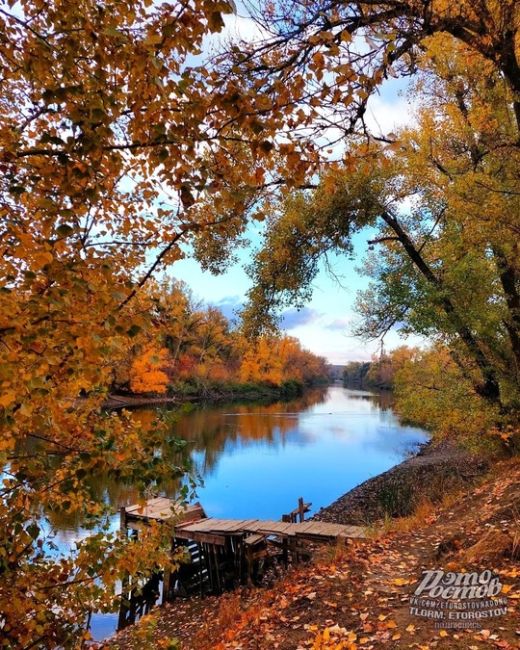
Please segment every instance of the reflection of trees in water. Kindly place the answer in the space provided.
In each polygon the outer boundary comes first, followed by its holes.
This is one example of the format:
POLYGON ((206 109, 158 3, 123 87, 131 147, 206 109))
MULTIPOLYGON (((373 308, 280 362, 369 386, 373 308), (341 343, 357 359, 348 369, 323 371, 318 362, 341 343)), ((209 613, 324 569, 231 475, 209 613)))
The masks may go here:
MULTIPOLYGON (((395 397, 393 392, 388 390, 384 390, 376 391, 378 390, 362 392, 360 389, 355 395, 351 395, 351 397, 355 397, 356 400, 360 400, 370 402, 373 404, 376 410, 388 411, 393 408, 395 401, 395 397)), ((351 390, 357 390, 356 388, 351 390)))
POLYGON ((372 395, 372 398, 374 401, 383 411, 387 411, 392 409, 395 402, 395 398, 394 394, 390 391, 381 391, 372 395))
MULTIPOLYGON (((297 432, 298 414, 314 405, 324 401, 327 391, 325 387, 306 391, 302 397, 288 402, 277 402, 265 405, 257 403, 201 407, 187 414, 172 413, 171 437, 183 439, 188 444, 183 448, 165 442, 158 451, 169 460, 172 467, 172 477, 151 488, 172 498, 179 493, 182 483, 182 473, 175 470, 190 464, 190 457, 193 452, 199 452, 204 456, 199 472, 204 475, 210 472, 217 463, 222 453, 242 444, 252 444, 260 442, 267 444, 281 444, 290 432, 297 432)), ((106 474, 98 474, 83 478, 84 484, 95 499, 111 506, 112 510, 138 501, 141 495, 139 486, 106 474)), ((77 530, 86 523, 80 512, 71 515, 58 511, 50 511, 45 513, 54 529, 77 530)), ((138 409, 132 414, 145 428, 153 425, 158 413, 155 409, 138 409)))
POLYGON ((202 452, 203 458, 200 469, 202 474, 208 474, 217 463, 224 450, 229 453, 232 449, 244 444, 264 443, 270 445, 282 444, 290 433, 298 434, 298 419, 299 413, 325 400, 326 388, 308 390, 301 398, 287 402, 277 402, 265 405, 253 404, 236 404, 197 410, 187 416, 180 419, 173 427, 174 433, 189 442, 190 448, 197 452, 202 452))

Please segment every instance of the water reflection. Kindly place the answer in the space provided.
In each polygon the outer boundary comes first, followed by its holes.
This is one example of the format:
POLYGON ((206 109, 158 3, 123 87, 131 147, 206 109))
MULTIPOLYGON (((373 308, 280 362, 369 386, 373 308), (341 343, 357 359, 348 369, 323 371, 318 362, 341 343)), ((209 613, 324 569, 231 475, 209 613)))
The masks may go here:
POLYGON ((279 402, 263 405, 259 404, 227 405, 216 407, 201 408, 180 419, 175 427, 175 433, 190 443, 191 448, 197 455, 202 476, 207 476, 217 464, 222 454, 230 455, 242 448, 252 445, 270 446, 276 448, 283 446, 288 437, 295 438, 299 435, 298 424, 301 414, 326 400, 327 388, 322 388, 309 391, 299 399, 288 402, 279 402))
MULTIPOLYGON (((327 387, 307 391, 304 396, 289 402, 243 404, 205 405, 192 407, 192 411, 184 414, 185 408, 171 410, 172 420, 171 435, 187 442, 185 449, 173 449, 165 444, 161 452, 168 457, 173 466, 193 465, 195 478, 199 483, 212 472, 220 457, 249 444, 264 444, 276 446, 290 430, 295 430, 299 413, 326 399, 327 387), (233 423, 233 417, 240 417, 240 423, 233 423)), ((137 486, 123 481, 106 474, 98 474, 84 479, 86 485, 93 498, 112 507, 115 513, 122 506, 137 502, 141 495, 137 486)), ((60 548, 64 550, 89 533, 82 528, 83 521, 80 513, 67 514, 62 511, 46 511, 46 515, 50 528, 56 532, 60 548)), ((180 475, 172 475, 171 480, 160 485, 160 493, 174 498, 184 483, 180 475)), ((143 408, 134 410, 132 416, 148 429, 157 415, 156 408, 143 408)), ((117 524, 115 516, 113 527, 117 524)))
MULTIPOLYGON (((197 407, 189 413, 181 415, 171 424, 171 434, 187 442, 184 450, 164 446, 163 453, 168 454, 173 465, 180 465, 189 459, 203 483, 197 490, 197 496, 210 516, 275 518, 292 509, 300 495, 313 502, 313 510, 326 505, 357 484, 399 462, 410 449, 426 439, 426 434, 419 429, 401 425, 391 410, 391 396, 387 393, 376 395, 336 385, 306 392, 303 397, 289 402, 243 404, 197 407)), ((91 478, 91 492, 113 507, 115 513, 120 506, 136 502, 139 496, 136 486, 102 475, 91 478)), ((81 519, 48 512, 50 523, 58 532, 58 542, 67 547, 86 533, 81 530, 81 519)), ((173 498, 183 483, 178 476, 172 475, 171 479, 160 487, 160 493, 173 498)), ((155 409, 140 409, 133 416, 145 420, 156 417, 155 409)))
MULTIPOLYGON (((392 396, 386 392, 378 395, 333 386, 307 392, 302 398, 285 403, 228 405, 199 407, 177 417, 171 426, 171 434, 186 441, 185 449, 173 448, 165 443, 163 451, 176 466, 191 459, 204 484, 197 489, 198 497, 210 517, 279 519, 282 513, 292 511, 300 495, 312 503, 313 512, 330 503, 354 486, 400 462, 409 451, 428 438, 421 429, 401 425, 392 411, 392 396)), ((90 489, 116 512, 120 506, 136 502, 139 496, 137 487, 106 476, 97 476, 90 479, 90 489)), ((63 550, 71 548, 76 540, 88 534, 79 518, 64 517, 63 513, 47 513, 51 525, 57 532, 57 541, 63 550)), ((117 624, 117 615, 93 614, 91 632, 99 640, 114 632, 117 624)), ((174 474, 166 484, 161 486, 161 494, 173 498, 181 486, 181 479, 174 474)), ((154 420, 157 412, 153 409, 142 409, 134 413, 135 419, 154 420)), ((118 517, 114 514, 111 526, 118 527, 118 517)))
POLYGON ((407 452, 426 439, 425 433, 418 429, 401 425, 391 410, 391 396, 387 394, 375 395, 360 391, 351 391, 339 386, 331 386, 326 390, 310 392, 301 400, 264 406, 250 405, 204 409, 182 418, 176 426, 177 433, 190 442, 192 457, 204 481, 204 486, 198 489, 199 497, 208 513, 213 516, 279 518, 282 513, 292 510, 299 495, 312 501, 314 510, 329 503, 346 491, 371 476, 384 471, 401 460, 407 452))

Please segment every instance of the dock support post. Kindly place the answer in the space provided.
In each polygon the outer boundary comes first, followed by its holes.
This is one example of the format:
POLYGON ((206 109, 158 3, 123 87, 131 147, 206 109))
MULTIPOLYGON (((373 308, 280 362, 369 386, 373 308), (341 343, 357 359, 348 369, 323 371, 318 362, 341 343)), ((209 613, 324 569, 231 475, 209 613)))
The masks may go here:
POLYGON ((216 547, 212 543, 211 547, 212 557, 214 562, 215 570, 215 577, 216 583, 217 593, 222 593, 222 583, 220 573, 219 561, 216 547))
POLYGON ((299 519, 300 523, 304 521, 305 513, 305 509, 303 497, 298 498, 298 507, 299 519))
POLYGON ((200 542, 197 545, 199 556, 199 585, 200 595, 202 598, 203 594, 203 546, 200 542))
POLYGON ((171 570, 169 567, 165 567, 163 573, 163 584, 162 603, 163 605, 171 600, 172 576, 171 570))
MULTIPOLYGON (((128 603, 129 580, 129 576, 126 572, 121 579, 121 600, 118 618, 118 624, 117 629, 118 631, 124 628, 127 624, 128 608, 127 601, 128 603)), ((119 511, 120 513, 120 532, 122 536, 127 537, 126 507, 122 506, 119 511)))
POLYGON ((126 513, 126 509, 123 505, 119 510, 120 514, 120 532, 126 535, 127 530, 126 513))
MULTIPOLYGON (((163 574, 163 589, 162 604, 163 604, 172 600, 172 596, 173 578, 172 571, 170 567, 165 567, 163 574)), ((170 553, 172 557, 177 547, 176 541, 174 537, 173 537, 171 542, 170 553)))

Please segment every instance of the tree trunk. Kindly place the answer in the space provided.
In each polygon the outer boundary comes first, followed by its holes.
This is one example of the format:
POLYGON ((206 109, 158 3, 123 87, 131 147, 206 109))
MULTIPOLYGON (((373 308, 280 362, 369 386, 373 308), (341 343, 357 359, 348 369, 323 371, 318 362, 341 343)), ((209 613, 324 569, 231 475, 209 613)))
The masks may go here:
POLYGON ((493 252, 498 270, 501 283, 509 313, 509 319, 505 324, 510 339, 512 350, 516 365, 516 370, 517 376, 520 372, 520 294, 518 290, 520 279, 516 270, 509 262, 503 250, 499 247, 495 246, 493 252))
POLYGON ((381 216, 385 222, 395 233, 411 260, 428 282, 441 292, 440 303, 459 336, 464 343, 471 357, 477 365, 483 377, 483 383, 474 387, 478 393, 491 403, 501 406, 500 388, 495 369, 481 348, 470 329, 465 325, 451 299, 443 293, 444 288, 440 279, 435 275, 419 252, 410 238, 395 218, 387 212, 383 212, 381 216))

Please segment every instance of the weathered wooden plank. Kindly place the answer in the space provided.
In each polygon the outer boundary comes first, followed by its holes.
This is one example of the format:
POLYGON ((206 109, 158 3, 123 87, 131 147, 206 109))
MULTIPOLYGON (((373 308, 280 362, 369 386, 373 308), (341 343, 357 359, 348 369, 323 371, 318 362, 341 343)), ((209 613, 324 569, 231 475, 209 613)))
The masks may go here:
POLYGON ((139 503, 132 505, 126 507, 126 512, 129 513, 138 512, 142 512, 148 508, 154 507, 152 506, 163 499, 159 496, 158 498, 154 498, 147 501, 143 503, 139 503))
POLYGON ((187 506, 181 506, 176 502, 165 497, 157 497, 147 501, 145 504, 136 504, 125 508, 128 517, 143 519, 166 520, 176 517, 180 519, 191 519, 195 520, 205 516, 204 510, 199 503, 187 506))
POLYGON ((284 522, 264 521, 259 521, 256 528, 258 532, 269 533, 283 535, 287 536, 294 535, 294 526, 298 525, 284 522))
POLYGON ((198 531, 203 531, 219 533, 229 533, 245 531, 256 530, 254 523, 258 520, 229 520, 206 518, 193 523, 189 523, 182 526, 183 530, 198 531))
POLYGON ((310 527, 312 527, 316 523, 311 521, 312 522, 307 522, 294 524, 297 526, 296 533, 297 534, 306 530, 310 527))
POLYGON ((265 535, 256 533, 255 533, 245 537, 244 542, 246 545, 251 546, 256 544, 265 540, 265 535))
POLYGON ((258 519, 247 519, 249 520, 244 520, 242 523, 242 530, 245 532, 255 532, 257 529, 257 525, 259 521, 258 519))
POLYGON ((340 533, 342 529, 334 525, 330 524, 324 524, 320 522, 312 522, 306 525, 300 526, 299 527, 296 535, 303 533, 307 534, 324 535, 334 535, 340 533))
MULTIPOLYGON (((344 538, 365 538, 365 532, 363 528, 326 522, 312 521, 294 523, 252 519, 243 520, 235 519, 215 519, 206 517, 203 508, 199 503, 182 507, 176 502, 165 497, 156 497, 143 504, 137 504, 125 507, 125 522, 128 528, 138 528, 138 522, 146 523, 146 519, 164 521, 175 517, 179 520, 176 526, 176 535, 181 539, 196 539, 193 535, 197 533, 216 536, 243 532, 261 536, 270 535, 282 537, 294 536, 317 540, 333 540, 339 537, 344 538)), ((311 504, 302 504, 306 508, 311 504)))
POLYGON ((204 531, 209 532, 216 525, 217 527, 219 523, 225 520, 217 520, 210 518, 206 518, 194 522, 190 522, 186 525, 182 526, 183 530, 197 531, 204 532, 204 531))
POLYGON ((165 521, 173 518, 177 515, 171 508, 162 508, 160 509, 155 509, 147 513, 147 518, 150 519, 165 521))
POLYGON ((220 532, 227 533, 236 532, 241 530, 241 525, 247 520, 225 520, 217 526, 213 525, 212 528, 213 530, 217 530, 220 532))
POLYGON ((259 520, 243 520, 236 523, 236 526, 227 528, 226 532, 249 532, 250 528, 256 526, 256 522, 259 520))
POLYGON ((310 537, 329 538, 333 539, 338 537, 351 538, 363 538, 366 536, 363 528, 359 527, 342 525, 323 522, 310 522, 311 525, 306 525, 305 528, 301 527, 296 532, 296 537, 310 537))
POLYGON ((184 529, 176 529, 174 534, 176 538, 181 539, 195 541, 201 543, 223 546, 225 545, 226 540, 224 536, 209 533, 194 531, 187 531, 184 529))

